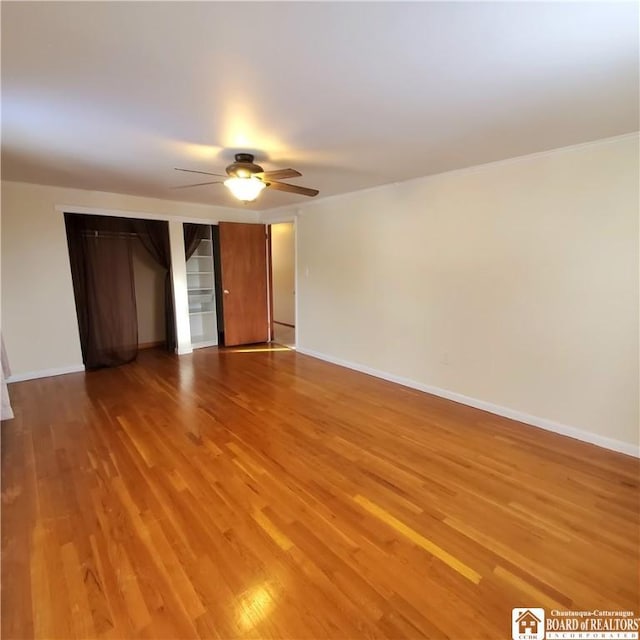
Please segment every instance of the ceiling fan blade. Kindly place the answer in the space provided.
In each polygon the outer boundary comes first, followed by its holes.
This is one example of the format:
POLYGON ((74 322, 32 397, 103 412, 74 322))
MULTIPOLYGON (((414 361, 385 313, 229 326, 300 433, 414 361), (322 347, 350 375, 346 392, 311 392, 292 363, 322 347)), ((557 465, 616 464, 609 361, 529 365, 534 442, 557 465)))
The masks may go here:
POLYGON ((300 172, 294 169, 289 168, 287 169, 283 169, 270 171, 266 171, 254 174, 254 176, 264 181, 281 179, 299 177, 303 175, 300 172))
POLYGON ((296 185, 293 185, 281 182, 268 180, 266 183, 267 187, 274 189, 312 197, 318 195, 319 191, 315 189, 308 188, 296 185))
POLYGON ((215 184, 220 184, 223 182, 221 181, 210 181, 212 182, 208 182, 198 183, 194 184, 182 185, 171 187, 173 189, 181 189, 201 186, 215 184))
POLYGON ((229 176, 220 174, 202 171, 185 169, 183 168, 173 168, 176 170, 184 172, 195 173, 213 176, 220 177, 229 178, 227 177, 229 176))

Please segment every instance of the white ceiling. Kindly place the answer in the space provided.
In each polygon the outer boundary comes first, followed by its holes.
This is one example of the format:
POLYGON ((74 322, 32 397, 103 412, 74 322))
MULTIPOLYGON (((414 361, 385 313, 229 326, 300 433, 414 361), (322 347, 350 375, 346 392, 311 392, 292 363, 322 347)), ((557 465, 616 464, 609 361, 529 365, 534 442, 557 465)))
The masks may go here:
MULTIPOLYGON (((181 167, 221 172, 237 151, 254 150, 265 169, 297 167, 305 176, 291 181, 319 189, 322 197, 638 130, 638 4, 602 2, 451 3, 143 2, 2 2, 2 178, 240 207, 221 184, 176 191, 174 186, 203 180, 172 170, 181 167)), ((304 197, 267 190, 252 207, 266 209, 306 201, 304 197)))

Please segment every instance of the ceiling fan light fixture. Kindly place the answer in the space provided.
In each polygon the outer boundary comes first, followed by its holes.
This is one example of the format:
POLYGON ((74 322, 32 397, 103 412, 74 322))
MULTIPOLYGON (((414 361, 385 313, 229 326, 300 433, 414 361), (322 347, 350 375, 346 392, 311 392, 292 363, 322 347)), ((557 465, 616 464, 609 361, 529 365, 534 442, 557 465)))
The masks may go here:
POLYGON ((229 189, 236 198, 244 202, 250 202, 255 200, 263 189, 266 187, 265 183, 256 178, 250 177, 232 177, 224 181, 224 185, 229 189))

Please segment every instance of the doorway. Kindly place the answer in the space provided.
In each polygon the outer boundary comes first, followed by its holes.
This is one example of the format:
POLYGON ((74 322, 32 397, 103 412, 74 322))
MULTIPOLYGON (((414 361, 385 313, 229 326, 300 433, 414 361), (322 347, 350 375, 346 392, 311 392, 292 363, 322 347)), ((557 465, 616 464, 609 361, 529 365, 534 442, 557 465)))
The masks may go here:
POLYGON ((296 344, 295 279, 295 223, 279 223, 270 225, 221 221, 211 227, 212 236, 214 291, 218 344, 227 347, 273 342, 294 349, 296 344))
POLYGON ((295 253, 295 230, 293 222, 271 224, 271 257, 272 279, 272 297, 273 341, 294 349, 296 344, 295 253))

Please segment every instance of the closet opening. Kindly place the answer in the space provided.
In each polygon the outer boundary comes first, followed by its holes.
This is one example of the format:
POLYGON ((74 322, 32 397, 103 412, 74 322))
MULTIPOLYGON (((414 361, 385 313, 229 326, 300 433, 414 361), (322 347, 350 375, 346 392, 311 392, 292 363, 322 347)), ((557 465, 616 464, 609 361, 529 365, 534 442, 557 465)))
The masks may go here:
POLYGON ((214 272, 214 257, 212 227, 208 225, 185 223, 183 229, 185 249, 187 288, 192 349, 213 346, 219 344, 218 331, 216 283, 214 272))
POLYGON ((161 345, 173 353, 176 345, 176 339, 168 223, 163 221, 65 213, 65 223, 83 360, 87 370, 116 366, 134 361, 140 348, 161 345))

